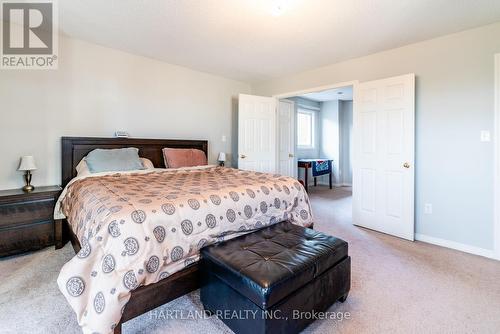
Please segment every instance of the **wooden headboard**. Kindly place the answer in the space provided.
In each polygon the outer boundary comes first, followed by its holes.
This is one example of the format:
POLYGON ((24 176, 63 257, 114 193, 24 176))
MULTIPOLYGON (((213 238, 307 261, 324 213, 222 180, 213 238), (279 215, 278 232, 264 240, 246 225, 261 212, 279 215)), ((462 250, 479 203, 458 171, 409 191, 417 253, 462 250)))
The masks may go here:
POLYGON ((62 186, 65 187, 69 181, 77 175, 76 168, 77 164, 91 151, 98 148, 105 149, 114 149, 119 148, 134 147, 139 149, 139 156, 151 160, 154 166, 158 168, 165 168, 162 151, 164 147, 177 148, 193 148, 203 150, 208 157, 208 140, 181 140, 159 139, 118 138, 105 138, 83 137, 62 137, 62 186))

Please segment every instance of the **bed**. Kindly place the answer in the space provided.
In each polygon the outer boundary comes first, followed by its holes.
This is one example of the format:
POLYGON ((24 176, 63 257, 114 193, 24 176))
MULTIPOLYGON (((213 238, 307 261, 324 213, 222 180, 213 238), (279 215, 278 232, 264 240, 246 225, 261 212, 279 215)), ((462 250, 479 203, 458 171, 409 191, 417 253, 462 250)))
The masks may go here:
MULTIPOLYGON (((139 155, 152 161, 153 165, 158 168, 164 168, 162 149, 166 147, 175 148, 193 148, 201 150, 207 154, 208 152, 208 145, 207 141, 199 140, 173 140, 151 139, 85 138, 62 137, 62 186, 64 187, 76 177, 76 166, 89 152, 97 148, 116 148, 135 147, 139 149, 139 155)), ((198 266, 196 262, 186 258, 184 268, 176 271, 165 278, 161 278, 156 282, 132 288, 129 294, 130 298, 121 311, 121 317, 119 321, 114 323, 106 329, 110 332, 121 333, 121 324, 133 318, 194 290, 199 287, 198 276, 198 266)), ((143 174, 123 175, 118 176, 121 178, 129 178, 126 180, 134 180, 142 178, 174 178, 176 183, 191 177, 196 181, 200 177, 206 177, 209 185, 204 187, 207 189, 196 189, 193 193, 201 200, 195 200, 192 202, 185 202, 194 210, 198 210, 198 207, 204 205, 201 198, 208 198, 208 192, 210 187, 212 192, 216 187, 212 186, 214 178, 221 177, 225 180, 224 182, 231 183, 231 178, 243 177, 237 182, 245 183, 244 179, 249 178, 261 179, 271 178, 269 174, 255 173, 251 174, 241 171, 226 169, 220 169, 213 167, 213 168, 201 171, 169 171, 147 172, 143 174)), ((61 247, 69 240, 78 254, 85 255, 85 251, 88 241, 76 235, 81 232, 73 225, 76 229, 76 233, 67 220, 56 220, 56 246, 61 247)), ((304 190, 297 182, 293 182, 289 179, 282 178, 281 181, 286 183, 289 182, 292 189, 292 196, 287 188, 287 193, 295 199, 294 207, 302 206, 301 214, 297 214, 295 219, 290 212, 290 220, 294 220, 305 226, 311 226, 312 220, 309 202, 304 190)), ((235 216, 238 223, 241 219, 237 215, 250 217, 255 213, 246 211, 247 204, 244 210, 236 213, 235 210, 227 210, 232 212, 232 217, 220 215, 221 225, 223 220, 228 220, 228 224, 235 221, 235 216)), ((103 308, 104 300, 101 293, 101 299, 97 294, 94 299, 94 309, 97 312, 103 308)), ((244 196, 244 191, 240 194, 230 191, 227 199, 230 203, 235 202, 244 196)), ((179 225, 179 231, 181 228, 185 235, 191 234, 193 230, 193 224, 187 225, 179 225)), ((99 176, 101 182, 114 181, 112 175, 103 176, 99 176)), ((83 180, 74 182, 74 188, 78 184, 85 188, 85 182, 92 182, 88 180, 83 180)), ((247 231, 241 229, 240 233, 246 233, 251 232, 252 228, 258 228, 257 224, 249 226, 247 231)), ((144 233, 149 233, 154 242, 153 235, 157 237, 158 235, 144 227, 144 233)), ((226 236, 223 234, 217 237, 211 235, 212 239, 222 240, 226 236)), ((269 193, 269 187, 262 186, 262 192, 269 193)), ((137 223, 136 219, 141 220, 141 216, 135 217, 132 214, 132 219, 137 223)), ((91 191, 91 187, 89 186, 80 192, 86 192, 91 191)), ((293 201, 286 199, 291 203, 285 203, 291 207, 293 201)), ((86 256, 76 256, 70 262, 77 258, 82 258, 86 256)), ((280 207, 280 204, 275 202, 276 206, 275 210, 280 207)), ((205 205, 210 205, 210 201, 205 200, 205 205)), ((65 294, 69 302, 72 297, 65 294)), ((84 331, 89 332, 91 328, 84 328, 84 331)), ((168 212, 169 208, 167 206, 163 211, 168 212)), ((112 193, 116 193, 117 189, 113 189, 112 193)), ((203 226, 199 221, 198 227, 203 226)), ((267 205, 265 205, 266 212, 268 210, 267 205)), ((258 206, 254 209, 257 213, 258 206)), ((144 269, 149 269, 146 264, 144 269)), ((277 180, 280 176, 274 176, 277 180)), ((173 257, 175 247, 172 250, 173 257)), ((159 265, 155 263, 155 269, 159 265)), ((102 228, 109 228, 109 225, 102 228)), ((280 221, 288 217, 283 217, 280 221)), ((206 225, 210 225, 208 220, 206 225)), ((146 241, 150 238, 146 236, 146 241)), ((189 238, 187 242, 192 242, 189 238)), ((76 288, 72 284, 71 288, 76 288)), ((79 322, 82 315, 80 313, 79 322)), ((109 183, 110 187, 110 188, 113 183, 109 183)), ((273 223, 271 219, 269 224, 273 223)), ((280 202, 278 198, 274 198, 280 202)), ((77 203, 74 205, 82 205, 77 203)), ((101 331, 105 331, 101 327, 101 331)), ((282 191, 279 185, 280 192, 282 191)), ((170 187, 163 187, 166 189, 170 187)), ((194 228, 196 231, 196 224, 194 228)), ((123 279, 125 281, 125 275, 123 279)))

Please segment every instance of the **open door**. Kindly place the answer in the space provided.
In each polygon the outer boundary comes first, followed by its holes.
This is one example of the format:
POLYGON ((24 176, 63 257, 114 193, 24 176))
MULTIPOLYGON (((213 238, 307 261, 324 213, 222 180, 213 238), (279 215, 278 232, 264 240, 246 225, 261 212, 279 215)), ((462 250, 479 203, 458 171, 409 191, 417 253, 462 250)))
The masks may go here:
POLYGON ((401 76, 361 83, 355 87, 353 125, 354 136, 353 151, 353 224, 410 240, 414 240, 414 135, 415 77, 413 73, 401 76))
POLYGON ((286 176, 295 177, 297 166, 294 155, 295 147, 294 103, 293 101, 285 100, 280 100, 278 103, 278 147, 279 145, 278 154, 278 173, 286 176))
POLYGON ((276 172, 276 98, 239 94, 239 100, 238 123, 238 168, 240 169, 274 173, 276 172))

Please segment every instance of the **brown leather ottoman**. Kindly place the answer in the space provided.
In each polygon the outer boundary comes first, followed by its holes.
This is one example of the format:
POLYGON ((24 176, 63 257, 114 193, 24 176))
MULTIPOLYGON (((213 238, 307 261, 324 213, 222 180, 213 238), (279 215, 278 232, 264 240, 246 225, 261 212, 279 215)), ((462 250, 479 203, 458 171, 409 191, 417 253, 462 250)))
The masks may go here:
POLYGON ((200 296, 205 309, 215 314, 236 333, 298 333, 314 320, 304 315, 312 311, 319 312, 324 311, 337 300, 345 301, 350 288, 350 258, 348 254, 348 244, 343 240, 306 228, 283 222, 225 242, 207 247, 202 249, 200 265, 201 283, 200 296))

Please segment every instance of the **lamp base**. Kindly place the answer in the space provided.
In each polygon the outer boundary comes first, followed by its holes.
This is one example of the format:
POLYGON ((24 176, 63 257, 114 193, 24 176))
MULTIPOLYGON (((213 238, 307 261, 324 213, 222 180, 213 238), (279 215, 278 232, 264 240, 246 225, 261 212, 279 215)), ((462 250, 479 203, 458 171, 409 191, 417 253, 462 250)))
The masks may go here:
POLYGON ((34 190, 35 188, 34 186, 30 185, 26 185, 21 189, 26 192, 30 192, 34 190))
POLYGON ((35 188, 31 184, 32 175, 30 170, 27 170, 24 176, 26 185, 21 189, 26 192, 30 192, 34 190, 35 188))

